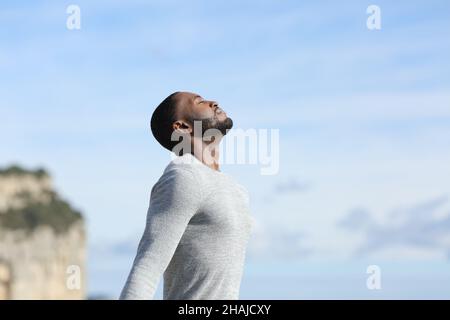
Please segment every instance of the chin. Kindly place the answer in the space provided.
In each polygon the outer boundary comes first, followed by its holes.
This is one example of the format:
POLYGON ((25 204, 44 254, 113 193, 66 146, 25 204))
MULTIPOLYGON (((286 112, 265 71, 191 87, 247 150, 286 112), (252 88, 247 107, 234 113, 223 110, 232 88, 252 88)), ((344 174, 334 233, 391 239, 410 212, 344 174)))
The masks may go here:
MULTIPOLYGON (((232 128, 233 126, 233 120, 231 118, 227 117, 224 121, 225 128, 228 130, 232 128)), ((226 135, 226 132, 225 133, 226 135)))
POLYGON ((214 127, 219 130, 222 134, 222 135, 226 135, 228 130, 232 128, 233 124, 233 123, 232 119, 228 117, 221 121, 217 121, 215 126, 214 127))

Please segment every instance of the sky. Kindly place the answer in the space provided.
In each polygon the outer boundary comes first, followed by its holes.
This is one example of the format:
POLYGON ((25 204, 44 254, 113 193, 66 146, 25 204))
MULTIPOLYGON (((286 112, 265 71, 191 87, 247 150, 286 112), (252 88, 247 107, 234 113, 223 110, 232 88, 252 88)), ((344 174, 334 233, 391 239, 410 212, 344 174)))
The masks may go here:
POLYGON ((43 166, 51 172, 57 190, 86 216, 89 242, 88 281, 90 294, 117 297, 133 260, 144 226, 150 191, 171 158, 150 135, 149 122, 153 109, 173 91, 191 91, 218 102, 233 120, 235 129, 279 130, 279 170, 273 175, 261 175, 261 164, 223 164, 223 171, 233 176, 250 191, 252 213, 257 223, 249 245, 241 296, 249 298, 450 298, 450 4, 446 1, 352 1, 340 2, 318 1, 128 1, 1 1, 0 10, 0 167, 16 163, 31 168, 43 166), (379 265, 386 285, 376 291, 365 288, 368 265, 379 265), (68 30, 66 8, 72 4, 80 6, 82 29, 68 30), (367 6, 374 4, 381 9, 381 30, 367 29, 367 6), (261 278, 272 283, 261 289, 261 278))

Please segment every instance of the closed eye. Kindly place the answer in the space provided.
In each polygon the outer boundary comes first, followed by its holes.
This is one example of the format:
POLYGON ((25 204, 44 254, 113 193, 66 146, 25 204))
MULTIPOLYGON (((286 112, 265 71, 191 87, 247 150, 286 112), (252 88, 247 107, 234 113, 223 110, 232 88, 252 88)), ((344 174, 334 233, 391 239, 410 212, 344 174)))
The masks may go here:
POLYGON ((206 101, 200 96, 198 96, 197 95, 196 100, 198 104, 203 103, 206 101))

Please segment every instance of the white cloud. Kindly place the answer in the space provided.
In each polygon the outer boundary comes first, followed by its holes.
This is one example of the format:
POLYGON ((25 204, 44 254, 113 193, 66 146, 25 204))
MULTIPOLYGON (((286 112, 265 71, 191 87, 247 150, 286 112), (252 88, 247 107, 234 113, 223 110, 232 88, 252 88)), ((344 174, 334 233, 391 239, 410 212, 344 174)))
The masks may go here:
POLYGON ((355 252, 356 255, 363 256, 372 255, 376 253, 386 254, 403 258, 412 256, 422 258, 431 256, 450 257, 450 203, 447 196, 441 196, 426 202, 412 206, 399 208, 394 210, 382 221, 376 220, 366 211, 353 211, 346 217, 339 222, 339 226, 343 227, 351 232, 360 232, 364 235, 365 239, 355 252))

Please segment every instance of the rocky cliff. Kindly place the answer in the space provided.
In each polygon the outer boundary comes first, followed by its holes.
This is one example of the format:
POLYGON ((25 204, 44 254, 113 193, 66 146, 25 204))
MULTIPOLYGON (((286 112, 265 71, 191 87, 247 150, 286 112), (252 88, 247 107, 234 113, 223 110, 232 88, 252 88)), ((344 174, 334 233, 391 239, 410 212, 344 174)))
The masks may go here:
POLYGON ((51 176, 44 170, 25 170, 17 166, 13 166, 6 169, 0 169, 0 299, 85 299, 85 274, 86 240, 84 222, 82 215, 58 195, 52 186, 51 176))

